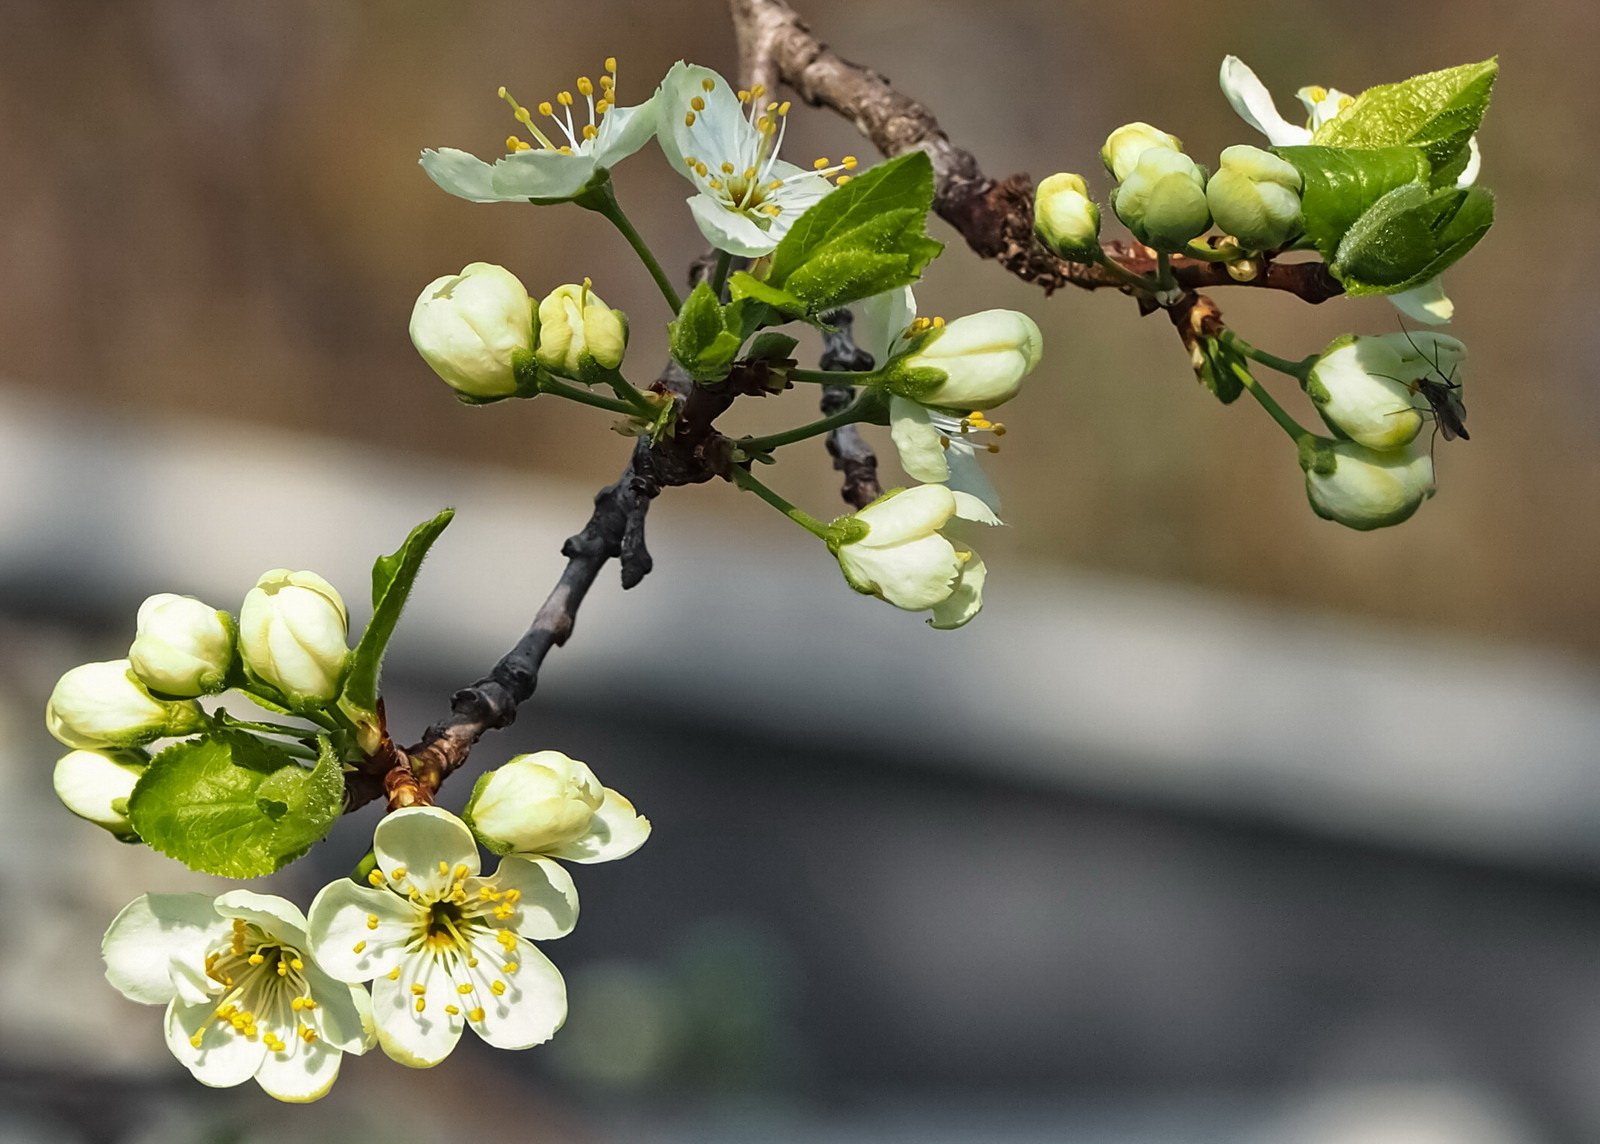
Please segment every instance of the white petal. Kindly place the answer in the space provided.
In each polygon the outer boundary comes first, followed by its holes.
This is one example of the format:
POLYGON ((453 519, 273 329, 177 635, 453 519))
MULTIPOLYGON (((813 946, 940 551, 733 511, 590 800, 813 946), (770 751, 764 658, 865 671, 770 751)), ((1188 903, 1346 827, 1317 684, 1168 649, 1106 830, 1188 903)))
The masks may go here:
POLYGON ((952 494, 956 504, 955 516, 961 519, 995 526, 1003 523, 987 504, 978 497, 966 492, 952 489, 952 494))
POLYGON ((971 552, 970 557, 962 572, 960 581, 945 601, 933 607, 929 625, 935 629, 948 630, 961 627, 978 614, 982 605, 981 593, 986 575, 986 566, 976 552, 971 552))
POLYGON ((404 947, 420 924, 418 908, 391 891, 360 886, 346 878, 326 886, 312 902, 308 927, 312 957, 332 979, 356 984, 385 974, 401 963, 404 947), (372 917, 378 918, 376 927, 369 924, 372 917))
POLYGON ((108 928, 101 947, 108 981, 129 999, 146 1004, 160 1004, 171 1000, 176 992, 168 967, 174 961, 201 965, 210 936, 219 932, 222 924, 210 897, 200 894, 144 894, 121 911, 108 928))
POLYGON ((1414 320, 1433 325, 1446 324, 1452 320, 1455 305, 1445 293, 1441 278, 1434 278, 1414 288, 1388 295, 1389 301, 1402 313, 1414 320))
POLYGON ((841 552, 856 548, 873 548, 898 545, 934 534, 956 511, 955 501, 946 487, 938 484, 924 484, 881 498, 854 514, 857 519, 869 527, 866 537, 842 547, 841 552))
POLYGON ((235 890, 223 894, 215 900, 216 912, 225 918, 241 918, 255 925, 265 933, 281 940, 303 952, 308 946, 305 915, 292 903, 278 896, 255 893, 247 890, 235 890))
POLYGON ((166 1041, 174 1056, 202 1083, 211 1087, 231 1087, 251 1078, 259 1068, 266 1050, 260 1039, 248 1039, 225 1022, 216 1020, 214 1002, 185 1007, 174 1001, 167 1009, 165 1024, 166 1041), (203 1029, 200 1046, 196 1049, 191 1038, 203 1029))
POLYGON ((869 297, 859 304, 853 334, 857 346, 873 356, 875 367, 884 367, 892 354, 894 343, 916 317, 916 302, 909 286, 869 297))
POLYGON ((601 121, 593 148, 597 163, 602 167, 609 168, 638 151, 657 132, 658 122, 656 113, 657 99, 654 95, 643 103, 629 107, 614 107, 605 114, 601 121))
POLYGON ((568 200, 578 195, 595 175, 599 165, 595 154, 586 151, 569 154, 553 150, 534 149, 507 156, 495 162, 490 182, 496 197, 503 200, 529 199, 547 201, 568 200))
POLYGON ((168 972, 176 993, 175 1002, 180 1005, 203 1005, 211 1002, 219 984, 206 974, 202 962, 175 958, 168 963, 168 972))
MULTIPOLYGON (((492 882, 498 890, 516 889, 520 894, 514 915, 501 924, 529 938, 544 940, 559 938, 571 932, 577 922, 579 907, 577 891, 570 875, 560 864, 546 857, 510 856, 502 860, 492 882)), ((474 888, 469 884, 467 891, 470 899, 474 888)))
POLYGON ((919 481, 939 483, 949 479, 951 474, 941 433, 933 424, 926 408, 906 398, 893 396, 890 403, 891 439, 897 450, 901 466, 908 475, 919 481))
POLYGON ((954 546, 942 536, 936 533, 921 539, 881 548, 864 548, 860 545, 845 545, 840 548, 837 558, 851 583, 863 587, 898 607, 908 610, 925 610, 947 598, 959 572, 959 564, 954 546))
MULTIPOLYGON (((605 787, 603 803, 593 816, 587 833, 577 839, 549 850, 549 856, 585 864, 611 861, 629 856, 642 846, 651 833, 651 825, 648 819, 637 813, 632 803, 617 791, 605 787)), ((537 939, 538 935, 524 931, 525 935, 537 939)))
POLYGON ((497 958, 504 952, 486 942, 478 954, 479 965, 473 970, 461 965, 457 970, 464 984, 472 984, 475 992, 465 999, 483 1008, 483 1018, 470 1025, 486 1043, 501 1049, 525 1049, 548 1041, 564 1022, 567 1014, 566 988, 560 972, 548 958, 529 942, 519 939, 514 954, 518 967, 515 973, 501 975, 488 967, 501 965, 497 958), (492 988, 495 981, 503 982, 504 991, 497 995, 492 988))
POLYGON ((375 1042, 375 1030, 372 1017, 370 997, 365 989, 338 982, 311 962, 304 971, 309 992, 318 1007, 311 1013, 310 1022, 323 1041, 340 1050, 357 1054, 364 1053, 375 1042))
POLYGON ((479 852, 470 830, 457 816, 432 806, 404 808, 385 816, 374 831, 373 850, 379 869, 394 883, 396 871, 403 871, 398 883, 410 882, 426 896, 440 896, 447 890, 457 866, 465 865, 470 876, 480 872, 479 852))
POLYGON ((672 168, 699 185, 688 170, 686 159, 692 156, 716 171, 725 160, 741 168, 754 148, 755 132, 745 119, 743 107, 725 79, 710 69, 680 61, 669 70, 654 98, 659 129, 658 140, 672 168), (696 113, 693 125, 685 121, 693 100, 700 98, 706 106, 696 113), (711 89, 706 91, 705 81, 710 81, 711 89))
POLYGON ((1469 156, 1467 164, 1457 179, 1456 188, 1465 188, 1474 184, 1480 172, 1482 159, 1481 151, 1476 134, 1468 140, 1469 156))
POLYGON ((330 1090, 338 1075, 342 1053, 337 1049, 319 1040, 308 1044, 298 1035, 285 1037, 285 1049, 281 1052, 267 1051, 255 1077, 263 1090, 278 1100, 293 1103, 308 1103, 321 1098, 330 1090))
POLYGON ((1221 65, 1220 80, 1222 91, 1238 115, 1276 146, 1300 145, 1311 142, 1311 133, 1307 128, 1290 123, 1281 116, 1269 92, 1253 71, 1235 56, 1227 55, 1221 65))
POLYGON ((770 230, 764 231, 745 214, 727 208, 717 200, 706 194, 698 194, 687 200, 696 223, 705 239, 719 250, 746 257, 758 257, 772 251, 780 239, 770 230))
POLYGON ((994 525, 1003 523, 997 514, 1001 504, 999 495, 983 468, 979 452, 968 442, 953 439, 946 457, 949 469, 948 484, 958 503, 957 517, 994 525), (966 515, 974 510, 968 504, 968 500, 977 500, 988 510, 986 515, 966 515))
POLYGON ((457 1002, 449 974, 437 966, 432 957, 414 953, 405 960, 398 981, 381 976, 372 985, 372 1006, 380 1046, 389 1057, 408 1067, 419 1068, 432 1067, 446 1058, 458 1043, 464 1023, 460 1015, 449 1015, 444 1006, 457 1002), (420 1014, 415 1008, 417 997, 409 987, 415 983, 428 987, 426 1008, 420 1014))
POLYGON ((422 152, 419 162, 430 178, 445 191, 472 202, 486 202, 505 201, 495 191, 492 184, 493 169, 490 164, 464 151, 452 148, 443 148, 437 150, 429 149, 422 152))

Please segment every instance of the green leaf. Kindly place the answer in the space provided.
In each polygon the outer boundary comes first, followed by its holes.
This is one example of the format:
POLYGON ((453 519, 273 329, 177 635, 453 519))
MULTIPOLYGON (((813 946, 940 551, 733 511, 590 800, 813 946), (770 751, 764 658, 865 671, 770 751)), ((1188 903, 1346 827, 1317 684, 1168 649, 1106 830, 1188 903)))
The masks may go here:
POLYGON ((1301 197, 1306 233, 1327 262, 1331 262, 1348 229, 1382 197, 1399 186, 1425 183, 1431 171, 1425 155, 1415 147, 1390 147, 1372 150, 1353 150, 1311 145, 1275 148, 1277 154, 1293 165, 1303 177, 1301 197))
POLYGON ((1492 59, 1425 74, 1399 83, 1377 86, 1362 93, 1349 108, 1317 129, 1313 143, 1341 148, 1379 148, 1400 145, 1417 146, 1425 151, 1433 167, 1436 184, 1453 184, 1468 160, 1467 143, 1478 130, 1486 110, 1498 70, 1497 59, 1492 59))
POLYGON ((1351 294, 1392 293, 1411 288, 1436 276, 1468 252, 1493 224, 1494 196, 1484 188, 1430 190, 1425 186, 1412 185, 1396 189, 1373 206, 1347 233, 1329 267, 1351 294))
POLYGON ((302 766, 274 744, 245 732, 215 732, 174 745, 157 755, 140 778, 129 800, 129 817, 141 839, 156 850, 202 872, 235 878, 249 878, 271 873, 303 854, 327 833, 343 810, 343 783, 341 765, 326 741, 314 768, 302 766))
MULTIPOLYGON (((934 199, 934 178, 930 159, 919 150, 881 164, 826 195, 801 216, 773 252, 764 286, 802 303, 802 313, 811 315, 914 282, 943 247, 925 234, 925 220, 934 199)), ((759 298, 791 314, 795 310, 736 282, 735 293, 759 298)))
POLYGON ((1196 367, 1197 379, 1224 404, 1230 404, 1241 395, 1250 376, 1248 360, 1235 348, 1216 337, 1201 336, 1198 344, 1199 362, 1196 367))
POLYGON ((735 302, 746 301, 763 304, 777 311, 783 316, 793 318, 803 317, 807 310, 806 303, 793 295, 744 271, 736 271, 729 280, 729 291, 735 302))
POLYGON ((353 653, 340 700, 340 707, 353 715, 370 716, 376 708, 382 659, 428 550, 452 519, 455 510, 448 508, 430 520, 416 527, 394 554, 377 558, 373 568, 373 616, 353 653))
POLYGON ((709 285, 702 281, 688 296, 675 319, 669 326, 669 343, 673 358, 699 383, 719 380, 727 375, 742 346, 743 339, 739 332, 728 328, 723 306, 709 285))
POLYGON ((755 360, 777 362, 791 361, 799 344, 798 339, 777 331, 765 331, 757 336, 751 344, 748 357, 755 360))

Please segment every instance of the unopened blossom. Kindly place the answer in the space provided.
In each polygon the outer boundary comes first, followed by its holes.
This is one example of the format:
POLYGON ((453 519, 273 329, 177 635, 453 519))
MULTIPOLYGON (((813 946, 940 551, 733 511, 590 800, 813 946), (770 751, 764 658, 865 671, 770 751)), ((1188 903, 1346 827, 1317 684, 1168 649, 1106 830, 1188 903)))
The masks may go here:
POLYGON ((83 664, 68 671, 58 680, 46 707, 46 725, 52 735, 66 746, 80 748, 124 748, 140 746, 156 739, 190 734, 206 727, 205 717, 193 700, 165 700, 154 697, 134 672, 128 659, 83 664))
POLYGON ((1181 154, 1183 144, 1177 137, 1143 122, 1134 122, 1119 127, 1110 134, 1101 150, 1102 160, 1107 170, 1118 182, 1122 182, 1133 172, 1142 156, 1152 148, 1181 154))
POLYGON ((1374 449, 1394 449, 1408 444, 1422 428, 1428 404, 1418 397, 1418 383, 1430 380, 1442 385, 1457 386, 1467 350, 1459 340, 1429 330, 1374 336, 1348 336, 1336 340, 1319 357, 1307 375, 1306 389, 1327 424, 1353 440, 1374 449))
POLYGON ((1140 242, 1166 252, 1178 252, 1210 227, 1212 221, 1206 195, 1206 177, 1199 165, 1183 152, 1161 147, 1151 147, 1142 152, 1132 169, 1113 193, 1111 201, 1114 211, 1140 242))
POLYGON ((80 749, 69 752, 58 760, 53 770, 52 783, 56 796, 70 812, 123 838, 135 837, 128 815, 128 801, 150 758, 143 752, 136 750, 98 750, 80 749))
POLYGON ((779 158, 791 103, 771 99, 763 86, 736 92, 716 71, 679 61, 669 71, 655 98, 659 107, 659 143, 668 160, 697 190, 687 203, 705 239, 719 250, 751 258, 771 252, 797 219, 832 189, 831 176, 843 183, 857 164, 851 155, 834 164, 820 158, 809 171, 779 158))
POLYGON ((1034 231, 1041 242, 1060 257, 1073 261, 1093 262, 1101 257, 1099 208, 1089 195, 1087 183, 1081 176, 1070 173, 1055 173, 1041 180, 1036 189, 1034 209, 1034 231))
POLYGON ((418 296, 409 325, 410 338, 422 358, 449 385, 467 398, 480 401, 512 396, 519 388, 513 365, 513 354, 534 349, 534 305, 523 283, 505 267, 477 261, 464 267, 458 274, 442 276, 429 283, 418 296))
POLYGON ((308 947, 305 918, 297 907, 277 897, 237 889, 214 899, 202 894, 146 894, 128 905, 109 926, 102 947, 108 981, 132 1001, 166 1005, 165 1028, 168 1048, 198 1081, 213 1087, 231 1087, 253 1078, 271 1097, 290 1102, 309 1102, 326 1095, 337 1077, 343 1052, 362 1054, 373 1042, 367 994, 334 980, 314 962, 308 947))
POLYGON ((1354 529, 1365 531, 1398 524, 1410 518, 1435 491, 1433 462, 1426 443, 1419 440, 1397 450, 1375 450, 1354 442, 1322 439, 1302 445, 1301 462, 1305 475, 1308 498, 1317 515, 1354 529))
POLYGON ((491 164, 467 152, 452 148, 423 151, 420 163, 431 179, 449 193, 474 202, 531 201, 538 203, 569 201, 605 178, 609 169, 641 148, 656 133, 655 98, 633 107, 616 106, 616 59, 608 58, 598 84, 589 77, 578 77, 573 90, 563 90, 552 100, 537 104, 537 118, 502 87, 498 91, 529 138, 511 136, 506 139, 506 155, 491 164))
POLYGON ((538 308, 538 333, 536 355, 539 363, 556 375, 590 383, 617 369, 623 359, 628 339, 627 317, 622 311, 609 308, 593 290, 591 281, 587 278, 580 284, 567 284, 557 288, 540 301, 538 308))
POLYGON ((586 864, 624 858, 639 848, 649 836, 650 824, 621 793, 603 786, 588 766, 560 752, 547 750, 518 756, 479 778, 462 815, 480 842, 493 853, 552 857, 586 864))
POLYGON ((247 670, 297 704, 324 704, 336 697, 348 662, 348 613, 339 592, 327 581, 315 572, 276 569, 263 573, 241 606, 239 646, 247 670))
POLYGON ((318 961, 333 977, 352 984, 371 981, 373 1010, 380 1045, 391 1058, 411 1067, 432 1067, 450 1054, 467 1027, 492 1046, 508 1049, 528 1048, 548 1040, 566 1019, 566 987, 558 970, 532 942, 565 936, 577 922, 577 894, 566 869, 548 858, 506 857, 492 876, 480 876, 479 852, 468 827, 452 814, 435 807, 413 807, 392 812, 377 825, 372 846, 376 864, 365 886, 344 878, 324 888, 310 906, 310 935, 318 961))
POLYGON ((223 691, 233 661, 236 629, 233 617, 192 597, 163 593, 148 597, 138 610, 136 635, 129 652, 130 666, 142 682, 154 691, 173 696, 191 697, 223 691))
POLYGON ((833 525, 842 538, 830 543, 847 582, 859 592, 875 596, 907 611, 931 611, 930 625, 936 628, 957 628, 969 621, 981 609, 981 589, 987 570, 975 550, 944 535, 943 531, 955 518, 998 525, 998 518, 977 498, 934 483, 889 493, 833 525))
POLYGON ((1247 145, 1235 145, 1222 150, 1219 169, 1206 181, 1206 199, 1216 225, 1249 250, 1273 250, 1286 244, 1304 230, 1300 193, 1303 178, 1295 166, 1265 150, 1247 145))

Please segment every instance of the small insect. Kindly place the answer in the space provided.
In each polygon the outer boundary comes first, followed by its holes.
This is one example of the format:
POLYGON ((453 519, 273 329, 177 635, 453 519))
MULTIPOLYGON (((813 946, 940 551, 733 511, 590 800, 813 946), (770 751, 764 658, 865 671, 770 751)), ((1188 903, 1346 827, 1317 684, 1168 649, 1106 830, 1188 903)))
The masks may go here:
POLYGON ((1402 322, 1402 331, 1414 351, 1432 367, 1432 376, 1425 376, 1409 382, 1391 378, 1427 402, 1436 423, 1436 432, 1441 433, 1446 441, 1458 439, 1471 440, 1464 423, 1466 415, 1459 382, 1454 381, 1455 366, 1447 374, 1441 367, 1437 351, 1431 356, 1418 345, 1402 322))

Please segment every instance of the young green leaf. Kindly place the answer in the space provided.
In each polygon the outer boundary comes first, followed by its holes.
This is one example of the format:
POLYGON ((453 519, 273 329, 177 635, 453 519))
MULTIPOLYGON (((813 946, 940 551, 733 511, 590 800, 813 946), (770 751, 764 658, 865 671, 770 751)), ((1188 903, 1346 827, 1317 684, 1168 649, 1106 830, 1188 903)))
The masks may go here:
POLYGON ((343 783, 340 763, 325 743, 315 767, 307 769, 269 741, 241 731, 216 732, 174 745, 157 755, 138 781, 129 800, 129 817, 142 841, 197 871, 235 878, 250 878, 273 872, 303 854, 326 834, 343 810, 343 783))
MULTIPOLYGON (((914 282, 943 246, 925 234, 925 221, 934 197, 933 167, 927 155, 919 151, 900 156, 868 171, 825 196, 801 216, 773 252, 764 286, 801 302, 805 313, 811 315, 914 282)), ((785 310, 781 302, 752 290, 746 282, 742 291, 785 310)), ((736 297, 742 285, 735 283, 736 297)))
POLYGON ((377 558, 373 568, 373 616, 352 655, 339 703, 341 707, 359 726, 375 718, 382 659, 428 550, 452 519, 455 510, 447 509, 415 528, 395 553, 377 558))
POLYGON ((776 311, 785 318, 802 318, 806 313, 807 307, 805 302, 786 291, 745 271, 737 271, 729 278, 729 291, 735 303, 745 301, 762 304, 776 311))
POLYGON ((1249 362, 1237 349, 1216 337, 1202 335, 1199 339, 1196 370, 1197 379, 1224 404, 1230 404, 1242 394, 1245 382, 1249 375, 1249 362))
POLYGON ((1377 201, 1396 188, 1409 184, 1425 184, 1431 170, 1424 154, 1414 147, 1389 147, 1371 150, 1355 150, 1312 145, 1281 147, 1275 151, 1302 174, 1301 202, 1306 234, 1326 260, 1331 262, 1347 230, 1377 201))
POLYGON ((1418 146, 1425 151, 1433 167, 1436 185, 1453 184, 1468 160, 1468 142, 1477 131, 1489 103, 1498 68, 1496 58, 1425 74, 1399 83, 1377 86, 1362 93, 1349 108, 1317 129, 1314 144, 1345 148, 1379 148, 1400 145, 1418 146))
POLYGON ((1471 249, 1493 224, 1494 196, 1484 188, 1430 190, 1425 186, 1411 185, 1393 191, 1377 203, 1350 228, 1329 266, 1350 294, 1391 293, 1408 289, 1437 276, 1471 249))
POLYGON ((672 356, 697 382, 711 382, 726 377, 744 342, 740 333, 727 327, 723 306, 709 285, 702 281, 686 298, 676 318, 669 326, 669 343, 672 356))

